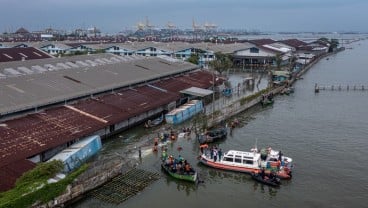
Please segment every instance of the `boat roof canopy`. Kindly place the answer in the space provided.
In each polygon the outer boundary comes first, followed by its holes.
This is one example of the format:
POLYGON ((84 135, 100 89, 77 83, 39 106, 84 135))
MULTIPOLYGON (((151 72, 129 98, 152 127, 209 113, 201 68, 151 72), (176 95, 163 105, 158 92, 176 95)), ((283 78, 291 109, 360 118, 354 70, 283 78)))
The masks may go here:
POLYGON ((256 159, 257 161, 260 156, 260 154, 252 152, 247 152, 234 150, 231 150, 227 151, 224 155, 224 156, 237 157, 246 158, 250 159, 248 158, 253 158, 254 162, 256 159))
POLYGON ((195 87, 192 87, 185 89, 179 92, 181 93, 195 96, 200 97, 204 97, 212 94, 213 92, 214 91, 205 89, 201 88, 195 87))

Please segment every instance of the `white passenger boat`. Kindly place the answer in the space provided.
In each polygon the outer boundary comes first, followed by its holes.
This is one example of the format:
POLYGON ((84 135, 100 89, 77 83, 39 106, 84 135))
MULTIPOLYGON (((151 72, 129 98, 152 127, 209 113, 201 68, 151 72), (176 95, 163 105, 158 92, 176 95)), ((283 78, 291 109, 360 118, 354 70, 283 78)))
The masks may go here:
POLYGON ((249 152, 233 150, 230 150, 224 153, 219 159, 215 161, 213 157, 211 159, 211 151, 209 150, 205 151, 200 157, 200 162, 203 164, 214 168, 239 172, 249 173, 260 173, 261 169, 265 168, 265 173, 268 174, 272 171, 280 178, 287 179, 291 179, 292 158, 278 155, 281 152, 273 150, 269 148, 270 149, 258 151, 257 149, 253 149, 249 152))

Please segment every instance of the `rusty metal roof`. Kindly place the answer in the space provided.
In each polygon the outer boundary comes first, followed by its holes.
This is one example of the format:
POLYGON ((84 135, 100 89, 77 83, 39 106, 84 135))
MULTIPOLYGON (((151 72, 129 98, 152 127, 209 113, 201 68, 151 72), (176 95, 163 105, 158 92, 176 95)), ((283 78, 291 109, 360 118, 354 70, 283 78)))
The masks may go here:
POLYGON ((21 61, 22 59, 27 60, 42 59, 51 58, 52 56, 42 51, 32 47, 29 47, 25 48, 0 48, 0 62, 4 62, 21 61))
MULTIPOLYGON (((207 88, 212 85, 209 80, 212 80, 212 74, 204 71, 199 71, 176 77, 137 87, 120 90, 101 96, 79 101, 74 104, 56 107, 22 117, 6 121, 0 124, 0 170, 28 158, 76 139, 90 135, 110 125, 123 121, 127 119, 177 100, 180 98, 180 91, 189 87, 196 87, 207 88)), ((11 172, 4 170, 0 174, 6 174, 11 172)))
POLYGON ((197 87, 206 89, 212 86, 213 75, 210 72, 206 71, 196 71, 183 76, 177 77, 174 79, 168 79, 158 82, 154 83, 153 85, 167 90, 172 92, 179 93, 181 91, 190 87, 197 87))
POLYGON ((212 85, 208 81, 212 75, 206 72, 198 72, 183 76, 169 79, 153 83, 151 87, 148 85, 137 87, 133 89, 126 89, 102 96, 80 101, 70 107, 66 106, 57 107, 16 119, 6 121, 0 125, 0 164, 5 165, 10 162, 29 157, 72 140, 92 133, 107 126, 124 120, 142 113, 167 104, 176 100, 180 97, 180 91, 189 87, 194 87, 207 88, 212 85))
POLYGON ((104 124, 99 121, 64 107, 57 107, 39 113, 28 115, 24 117, 7 121, 1 124, 0 129, 0 167, 4 166, 18 160, 27 158, 40 153, 49 149, 63 144, 74 139, 83 137, 103 128, 104 124))
POLYGON ((11 189, 14 185, 17 179, 25 172, 34 168, 35 164, 28 160, 23 159, 15 162, 6 166, 2 166, 0 169, 0 192, 2 192, 11 189))

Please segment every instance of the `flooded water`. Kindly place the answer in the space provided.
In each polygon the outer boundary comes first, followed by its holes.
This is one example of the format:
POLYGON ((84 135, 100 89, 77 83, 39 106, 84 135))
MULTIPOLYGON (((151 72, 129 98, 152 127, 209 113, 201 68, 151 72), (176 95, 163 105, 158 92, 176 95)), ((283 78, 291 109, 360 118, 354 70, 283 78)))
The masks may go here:
MULTIPOLYGON (((293 158, 294 162, 293 178, 289 181, 282 181, 281 188, 271 188, 253 181, 249 175, 212 169, 198 164, 196 158, 199 152, 198 145, 195 139, 181 139, 168 146, 170 153, 176 155, 180 154, 196 168, 204 182, 197 186, 190 183, 174 180, 160 170, 159 155, 150 154, 142 160, 141 168, 162 173, 162 178, 139 194, 119 205, 113 205, 91 198, 87 198, 71 206, 80 208, 93 207, 122 207, 126 208, 141 207, 159 208, 166 207, 186 208, 191 207, 244 207, 248 206, 257 207, 367 207, 368 179, 366 175, 368 168, 365 156, 367 151, 368 141, 368 90, 362 91, 322 91, 317 94, 313 93, 315 82, 324 85, 338 84, 363 85, 368 86, 368 70, 366 62, 368 47, 368 40, 351 44, 352 49, 347 50, 321 61, 306 73, 295 85, 295 93, 288 96, 276 96, 274 106, 265 108, 257 107, 241 116, 248 118, 246 125, 233 131, 232 135, 217 145, 224 150, 232 149, 249 151, 257 143, 258 147, 271 147, 282 150, 285 155, 293 158), (183 150, 178 150, 179 145, 183 150)), ((107 143, 102 154, 110 154, 124 146, 124 138, 118 138, 107 143)))

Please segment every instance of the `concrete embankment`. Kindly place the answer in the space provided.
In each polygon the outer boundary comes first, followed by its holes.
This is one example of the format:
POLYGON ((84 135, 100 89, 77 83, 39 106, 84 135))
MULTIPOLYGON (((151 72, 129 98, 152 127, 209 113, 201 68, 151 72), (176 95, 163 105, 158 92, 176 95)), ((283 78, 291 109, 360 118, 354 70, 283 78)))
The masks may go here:
MULTIPOLYGON (((261 102, 262 98, 262 90, 257 96, 253 96, 252 99, 246 99, 246 97, 243 97, 220 109, 216 112, 218 115, 212 117, 211 114, 208 119, 207 124, 208 127, 212 127, 244 111, 253 107, 261 102)), ((272 93, 275 95, 281 92, 281 91, 284 87, 285 86, 280 86, 271 89, 267 89, 266 88, 265 93, 272 93)))
POLYGON ((73 202, 82 197, 87 193, 92 190, 93 190, 110 181, 114 178, 134 168, 139 164, 138 155, 138 151, 135 147, 130 147, 120 156, 116 155, 109 158, 91 163, 89 169, 78 177, 72 184, 68 185, 67 190, 61 195, 46 204, 37 204, 32 207, 47 208, 51 208, 62 207, 73 202))

